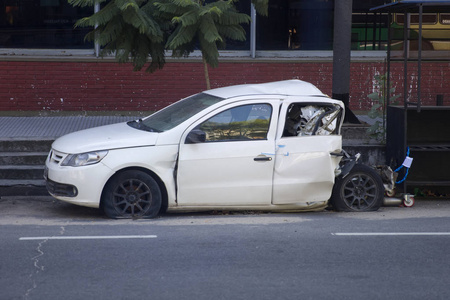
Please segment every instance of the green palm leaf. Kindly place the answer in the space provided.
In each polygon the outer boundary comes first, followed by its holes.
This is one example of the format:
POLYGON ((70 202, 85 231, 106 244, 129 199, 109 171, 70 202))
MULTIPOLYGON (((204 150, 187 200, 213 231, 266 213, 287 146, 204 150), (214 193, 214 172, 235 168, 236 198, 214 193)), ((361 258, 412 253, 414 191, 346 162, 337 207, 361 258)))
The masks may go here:
MULTIPOLYGON (((187 56, 196 49, 201 49, 203 61, 213 67, 218 66, 219 53, 217 49, 225 47, 227 40, 245 41, 246 35, 242 25, 250 23, 250 17, 237 11, 233 4, 239 0, 218 0, 205 4, 205 0, 68 0, 70 4, 81 7, 92 6, 98 3, 104 3, 104 7, 98 12, 90 16, 78 20, 75 25, 79 27, 90 27, 94 29, 86 35, 85 40, 94 40, 103 47, 102 55, 113 54, 119 62, 132 62, 135 70, 140 70, 150 59, 150 64, 146 70, 152 72, 159 68, 162 68, 165 62, 164 54, 165 48, 172 50, 173 56, 187 56)), ((267 15, 268 5, 268 0, 251 0, 259 14, 267 15)))

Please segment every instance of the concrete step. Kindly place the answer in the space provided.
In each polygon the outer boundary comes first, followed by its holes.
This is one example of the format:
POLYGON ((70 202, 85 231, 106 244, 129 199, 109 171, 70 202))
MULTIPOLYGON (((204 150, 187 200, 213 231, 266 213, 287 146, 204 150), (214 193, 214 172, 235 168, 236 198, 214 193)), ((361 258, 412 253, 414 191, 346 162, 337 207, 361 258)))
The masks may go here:
POLYGON ((37 140, 33 139, 27 140, 19 140, 10 139, 6 140, 0 140, 0 152, 49 152, 51 148, 51 144, 53 143, 53 140, 37 140))
POLYGON ((0 152, 0 165, 44 165, 46 159, 48 155, 48 152, 0 152))
POLYGON ((26 180, 31 179, 42 179, 44 171, 44 165, 4 165, 0 167, 0 179, 15 179, 13 180, 22 179, 26 180))
POLYGON ((0 140, 0 196, 37 196, 48 195, 43 177, 45 161, 52 144, 53 140, 47 139, 35 139, 31 138, 26 140, 18 139, 14 139, 0 140))
POLYGON ((379 144, 379 142, 372 138, 367 132, 367 131, 369 127, 364 125, 344 125, 341 131, 343 139, 343 144, 353 145, 366 144, 379 144))
POLYGON ((382 165, 386 164, 386 149, 385 145, 364 144, 356 145, 343 144, 343 149, 351 155, 355 155, 359 152, 361 154, 360 161, 365 164, 372 166, 382 165))
POLYGON ((343 141, 342 139, 343 149, 352 155, 354 155, 360 152, 361 156, 360 161, 366 164, 374 166, 381 165, 385 164, 385 156, 386 146, 378 141, 370 137, 366 130, 370 127, 368 125, 360 124, 362 125, 345 124, 342 128, 342 133, 343 141))
POLYGON ((45 196, 49 195, 45 186, 45 182, 43 179, 23 180, 15 180, 7 179, 9 180, 0 179, 0 197, 5 196, 45 196))

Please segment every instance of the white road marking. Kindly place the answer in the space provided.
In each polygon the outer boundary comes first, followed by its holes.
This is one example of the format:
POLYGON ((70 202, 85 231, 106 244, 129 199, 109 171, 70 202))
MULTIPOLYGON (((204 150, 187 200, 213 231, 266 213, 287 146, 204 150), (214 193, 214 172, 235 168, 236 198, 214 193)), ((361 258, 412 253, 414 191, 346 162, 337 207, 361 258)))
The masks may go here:
POLYGON ((331 233, 332 235, 341 236, 450 236, 450 232, 384 232, 386 233, 378 232, 374 232, 360 233, 356 232, 354 233, 331 233))
POLYGON ((91 239, 89 240, 100 239, 142 239, 157 238, 157 236, 155 235, 130 235, 126 236, 61 236, 39 237, 22 237, 18 239, 24 241, 31 240, 84 240, 91 239))

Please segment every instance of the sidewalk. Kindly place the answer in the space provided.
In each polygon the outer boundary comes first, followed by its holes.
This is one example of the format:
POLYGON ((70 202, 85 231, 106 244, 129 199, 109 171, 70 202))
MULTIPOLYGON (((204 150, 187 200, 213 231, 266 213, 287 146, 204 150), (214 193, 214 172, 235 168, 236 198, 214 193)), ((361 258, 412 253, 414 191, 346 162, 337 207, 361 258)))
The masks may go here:
MULTIPOLYGON (((0 140, 53 140, 65 134, 83 129, 138 119, 138 116, 66 116, 44 117, 35 116, 31 117, 0 117, 0 140)), ((359 115, 358 117, 362 122, 369 123, 373 122, 373 120, 364 115, 359 115)))
POLYGON ((126 116, 59 116, 55 117, 0 117, 0 140, 22 140, 26 139, 33 140, 53 140, 56 138, 71 132, 98 126, 128 121, 137 119, 140 117, 126 116))

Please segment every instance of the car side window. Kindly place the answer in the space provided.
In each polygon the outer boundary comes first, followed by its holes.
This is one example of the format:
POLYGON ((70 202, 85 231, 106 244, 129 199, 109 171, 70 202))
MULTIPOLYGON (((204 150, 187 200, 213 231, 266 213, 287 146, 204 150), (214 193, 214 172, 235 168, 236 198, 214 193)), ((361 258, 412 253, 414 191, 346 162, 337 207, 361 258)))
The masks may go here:
POLYGON ((335 135, 339 134, 339 121, 342 115, 342 111, 340 106, 327 104, 325 105, 315 105, 300 103, 292 103, 287 110, 286 119, 283 133, 283 137, 296 136, 327 135, 335 135))
POLYGON ((214 116, 201 124, 196 128, 206 133, 206 142, 231 141, 254 140, 262 140, 267 138, 272 112, 272 107, 268 104, 252 104, 250 105, 243 105, 226 110, 214 116))

